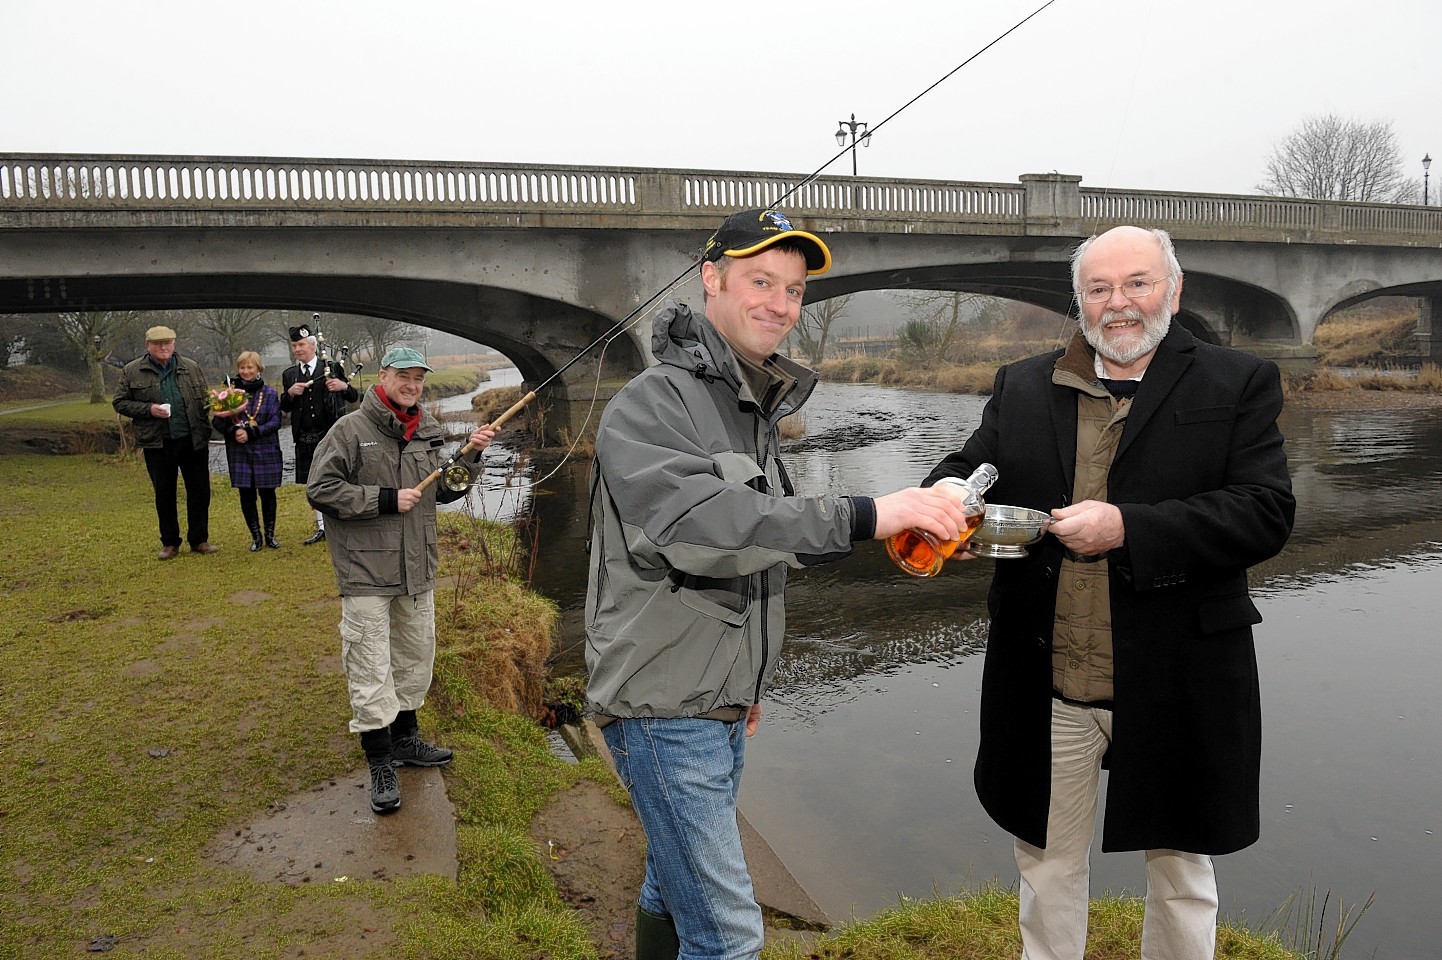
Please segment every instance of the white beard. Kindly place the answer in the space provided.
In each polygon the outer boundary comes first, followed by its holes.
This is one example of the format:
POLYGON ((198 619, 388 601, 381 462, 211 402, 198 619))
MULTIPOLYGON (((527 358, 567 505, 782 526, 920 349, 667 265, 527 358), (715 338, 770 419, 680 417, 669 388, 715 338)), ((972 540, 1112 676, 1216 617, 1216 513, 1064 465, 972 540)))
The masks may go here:
POLYGON ((1163 303, 1154 314, 1148 315, 1137 307, 1128 307, 1121 311, 1103 311, 1094 327, 1083 318, 1080 325, 1085 338, 1101 357, 1120 365, 1128 365, 1142 358, 1154 350, 1164 338, 1169 330, 1171 319, 1169 304, 1163 303), (1140 335, 1127 346, 1110 343, 1103 336, 1105 325, 1119 319, 1142 321, 1143 326, 1140 335))

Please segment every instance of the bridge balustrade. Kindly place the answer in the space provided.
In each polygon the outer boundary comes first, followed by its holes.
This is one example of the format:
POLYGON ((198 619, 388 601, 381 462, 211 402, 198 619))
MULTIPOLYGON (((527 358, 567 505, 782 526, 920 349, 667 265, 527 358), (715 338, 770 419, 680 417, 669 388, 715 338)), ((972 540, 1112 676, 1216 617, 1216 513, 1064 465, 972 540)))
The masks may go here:
POLYGON ((129 210, 200 210, 223 218, 226 212, 266 211, 272 219, 290 210, 342 218, 357 211, 415 219, 416 214, 443 214, 446 222, 525 227, 527 215, 549 215, 547 225, 698 229, 713 224, 718 215, 738 209, 778 206, 829 230, 892 233, 980 233, 1079 236, 1123 222, 1165 226, 1180 239, 1248 239, 1275 242, 1372 243, 1401 246, 1442 246, 1442 208, 1394 204, 1362 204, 1270 197, 1080 188, 1078 176, 1024 175, 1021 184, 821 177, 796 188, 801 177, 787 174, 538 165, 349 160, 0 154, 0 226, 50 226, 53 222, 6 215, 87 212, 104 213, 108 224, 129 210))

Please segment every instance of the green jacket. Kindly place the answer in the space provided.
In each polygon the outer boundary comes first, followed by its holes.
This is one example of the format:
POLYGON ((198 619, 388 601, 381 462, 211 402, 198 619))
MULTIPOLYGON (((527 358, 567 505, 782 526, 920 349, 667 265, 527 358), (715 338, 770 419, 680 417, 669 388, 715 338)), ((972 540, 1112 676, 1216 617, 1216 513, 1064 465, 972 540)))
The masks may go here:
POLYGON ((465 495, 465 491, 450 491, 438 482, 429 486, 420 502, 406 513, 397 512, 396 490, 415 487, 443 461, 446 441, 441 425, 422 407, 421 420, 411 441, 404 440, 404 427, 371 387, 363 398, 360 408, 340 418, 317 447, 305 491, 312 506, 333 520, 326 525, 326 536, 341 596, 411 596, 434 589, 438 559, 435 519, 437 502, 449 502, 465 495))
MULTIPOLYGON (((158 450, 170 435, 166 419, 153 417, 150 410, 152 404, 167 402, 161 390, 161 372, 148 353, 125 365, 117 385, 111 404, 118 414, 132 418, 137 447, 158 450)), ((183 398, 191 443, 196 450, 208 444, 211 435, 208 387, 200 364, 176 353, 172 358, 175 365, 175 378, 183 398)))

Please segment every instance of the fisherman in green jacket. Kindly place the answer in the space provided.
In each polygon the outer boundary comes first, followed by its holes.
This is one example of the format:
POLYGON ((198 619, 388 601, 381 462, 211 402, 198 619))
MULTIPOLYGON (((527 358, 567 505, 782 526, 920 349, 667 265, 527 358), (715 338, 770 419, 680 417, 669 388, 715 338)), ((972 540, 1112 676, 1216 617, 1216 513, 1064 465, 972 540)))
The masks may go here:
MULTIPOLYGON (((437 766, 450 762, 453 751, 431 745, 420 736, 416 715, 431 684, 435 650, 434 587, 439 557, 435 527, 436 503, 457 500, 466 493, 434 484, 418 490, 420 483, 442 463, 445 438, 441 426, 419 403, 428 366, 418 351, 400 346, 384 354, 378 383, 366 393, 359 409, 342 417, 318 445, 305 491, 312 506, 332 519, 327 539, 341 597, 342 658, 353 714, 348 729, 359 736, 371 772, 371 806, 376 813, 394 812, 402 803, 394 765, 437 766)), ((496 431, 485 424, 471 433, 471 473, 496 431)))

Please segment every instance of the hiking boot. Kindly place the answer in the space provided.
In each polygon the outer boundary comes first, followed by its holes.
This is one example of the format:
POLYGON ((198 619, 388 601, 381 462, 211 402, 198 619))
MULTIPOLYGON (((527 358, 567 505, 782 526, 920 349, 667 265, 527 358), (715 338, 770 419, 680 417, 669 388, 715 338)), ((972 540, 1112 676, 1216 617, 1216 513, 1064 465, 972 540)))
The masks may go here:
POLYGON ((417 731, 409 735, 392 738, 392 758, 395 765, 430 767, 448 764, 453 758, 453 750, 437 747, 426 742, 421 737, 417 731))
POLYGON ((401 801, 398 777, 390 762, 369 762, 369 770, 371 781, 370 801, 373 812, 384 814, 400 809, 401 801))

